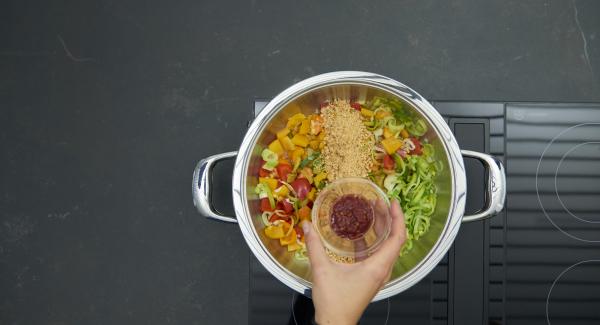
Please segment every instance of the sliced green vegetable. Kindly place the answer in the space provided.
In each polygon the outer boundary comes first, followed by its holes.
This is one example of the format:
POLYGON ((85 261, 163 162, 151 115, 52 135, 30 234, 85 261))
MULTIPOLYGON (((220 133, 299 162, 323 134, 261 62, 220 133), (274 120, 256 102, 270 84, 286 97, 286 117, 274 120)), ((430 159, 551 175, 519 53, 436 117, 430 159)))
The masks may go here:
POLYGON ((266 162, 263 166, 264 169, 269 170, 273 170, 278 164, 278 154, 268 149, 264 149, 261 154, 262 159, 266 162))
POLYGON ((427 132, 428 128, 426 122, 422 119, 418 118, 416 122, 411 125, 407 127, 408 132, 412 134, 417 136, 421 136, 425 134, 427 132))
POLYGON ((268 185, 267 185, 263 183, 258 183, 255 189, 255 193, 259 195, 259 198, 268 198, 271 208, 274 209, 276 205, 275 204, 275 200, 272 192, 268 185))
POLYGON ((270 189, 267 184, 264 183, 260 183, 256 185, 255 189, 255 193, 258 194, 259 198, 267 198, 268 196, 268 194, 266 193, 270 192, 270 189))
POLYGON ((318 152, 314 152, 307 157, 307 158, 301 161, 299 167, 297 168, 303 168, 305 167, 319 157, 320 157, 320 153, 318 152))

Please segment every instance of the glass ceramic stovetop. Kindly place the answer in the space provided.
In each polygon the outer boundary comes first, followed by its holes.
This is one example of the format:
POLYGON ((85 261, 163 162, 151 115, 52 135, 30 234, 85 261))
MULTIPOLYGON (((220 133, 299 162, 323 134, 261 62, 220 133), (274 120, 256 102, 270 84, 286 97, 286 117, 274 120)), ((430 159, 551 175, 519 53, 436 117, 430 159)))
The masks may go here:
MULTIPOLYGON (((506 209, 490 220, 463 224, 453 246, 444 259, 427 277, 410 289, 389 299, 371 304, 359 324, 554 324, 600 324, 600 104, 565 104, 480 102, 439 102, 432 103, 448 123, 462 149, 481 151, 497 156, 505 162, 508 183, 506 209)), ((250 266, 249 324, 302 324, 304 319, 312 316, 313 309, 311 301, 286 287, 268 273, 252 256, 250 266)), ((466 158, 468 184, 467 213, 479 210, 484 204, 484 170, 479 163, 466 158)), ((255 114, 266 105, 267 101, 255 101, 255 114)))

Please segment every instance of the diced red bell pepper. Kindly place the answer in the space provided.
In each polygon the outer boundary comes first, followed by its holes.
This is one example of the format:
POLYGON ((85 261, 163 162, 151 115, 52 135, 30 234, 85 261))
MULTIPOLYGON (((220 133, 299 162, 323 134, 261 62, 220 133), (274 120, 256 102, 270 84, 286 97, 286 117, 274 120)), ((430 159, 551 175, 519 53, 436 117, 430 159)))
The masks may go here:
POLYGON ((276 170, 278 175, 281 180, 287 182, 287 180, 288 174, 292 172, 292 168, 289 164, 279 163, 281 164, 277 165, 276 170))
POLYGON ((282 216, 275 214, 271 215, 268 220, 270 221, 268 222, 274 222, 278 220, 282 220, 288 222, 289 222, 290 219, 289 216, 282 216))
POLYGON ((272 212, 273 210, 273 208, 271 206, 268 198, 262 198, 260 201, 260 211, 263 212, 267 211, 272 212))
POLYGON ((385 155, 383 161, 383 165, 384 169, 390 170, 394 169, 395 163, 393 159, 390 155, 385 155))
POLYGON ((283 201, 284 211, 289 214, 293 213, 294 209, 292 204, 288 201, 286 200, 283 201))
POLYGON ((360 104, 361 103, 354 102, 350 104, 352 108, 353 107, 356 110, 360 112, 362 108, 360 104))
POLYGON ((413 143, 415 147, 410 153, 410 154, 417 155, 421 155, 422 153, 422 145, 420 141, 416 138, 412 137, 414 138, 410 138, 410 139, 413 143))
POLYGON ((296 226, 295 229, 296 234, 298 239, 301 240, 304 235, 304 233, 302 227, 298 226, 296 226))
POLYGON ((264 169, 265 168, 260 168, 259 173, 259 177, 267 177, 271 174, 270 173, 269 171, 264 169))

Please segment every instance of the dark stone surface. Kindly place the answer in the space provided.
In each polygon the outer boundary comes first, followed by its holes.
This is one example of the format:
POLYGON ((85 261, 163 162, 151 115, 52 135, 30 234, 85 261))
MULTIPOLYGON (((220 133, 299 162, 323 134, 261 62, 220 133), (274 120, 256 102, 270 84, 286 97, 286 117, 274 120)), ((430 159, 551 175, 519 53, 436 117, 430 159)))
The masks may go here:
POLYGON ((248 250, 236 226, 211 222, 199 217, 191 203, 190 184, 193 165, 203 156, 235 149, 242 139, 254 97, 271 97, 289 85, 311 75, 343 68, 376 72, 401 80, 431 99, 464 100, 557 101, 600 101, 600 2, 594 1, 439 1, 291 3, 254 1, 164 2, 3 1, 0 5, 0 155, 0 324, 165 323, 231 324, 247 322, 248 250))

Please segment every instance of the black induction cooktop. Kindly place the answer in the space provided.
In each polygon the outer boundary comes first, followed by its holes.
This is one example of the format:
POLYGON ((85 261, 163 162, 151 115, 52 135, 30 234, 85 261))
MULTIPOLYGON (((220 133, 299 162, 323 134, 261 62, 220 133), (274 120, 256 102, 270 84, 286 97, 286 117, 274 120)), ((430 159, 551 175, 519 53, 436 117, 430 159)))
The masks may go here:
MULTIPOLYGON (((507 198, 505 210, 493 218, 483 221, 463 224, 453 246, 447 255, 429 275, 410 289, 389 299, 370 304, 359 324, 585 324, 600 324, 600 104, 562 103, 525 103, 437 101, 431 103, 443 116, 453 132, 461 148, 489 153, 504 161, 507 173, 507 198)), ((249 324, 295 324, 312 312, 311 300, 293 292, 270 275, 252 256, 250 270, 249 324)), ((484 169, 477 161, 466 159, 468 190, 466 213, 475 212, 484 205, 484 169)), ((256 100, 254 110, 256 114, 266 105, 267 101, 256 100)))

